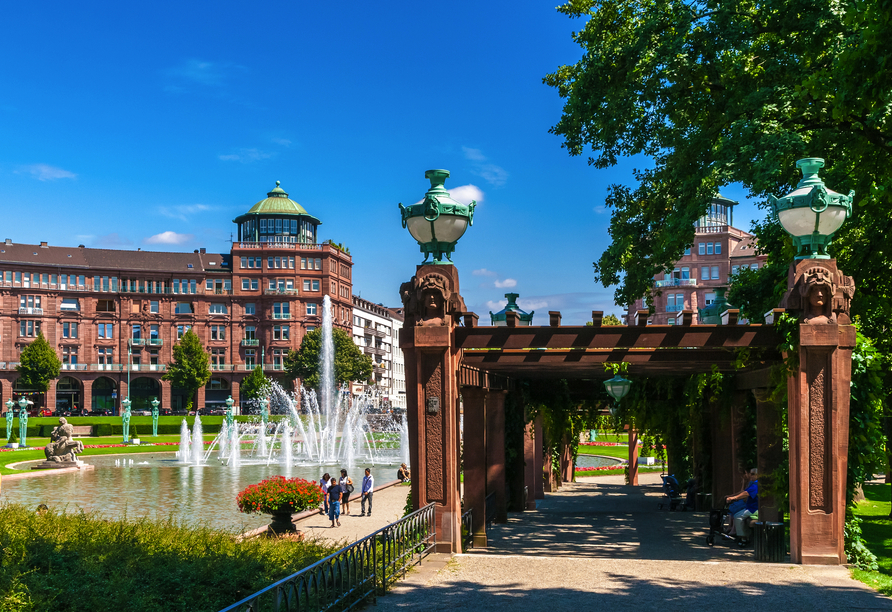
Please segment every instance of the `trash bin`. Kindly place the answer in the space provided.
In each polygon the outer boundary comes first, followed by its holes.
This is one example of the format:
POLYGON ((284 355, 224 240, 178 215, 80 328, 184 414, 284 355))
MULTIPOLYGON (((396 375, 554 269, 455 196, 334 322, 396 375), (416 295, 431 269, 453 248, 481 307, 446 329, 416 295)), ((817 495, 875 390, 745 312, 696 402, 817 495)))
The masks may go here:
POLYGON ((754 548, 756 560, 762 562, 786 562, 786 554, 785 524, 772 522, 756 521, 753 525, 754 548))
POLYGON ((708 511, 713 510, 712 503, 712 493, 696 493, 696 502, 695 511, 708 511))

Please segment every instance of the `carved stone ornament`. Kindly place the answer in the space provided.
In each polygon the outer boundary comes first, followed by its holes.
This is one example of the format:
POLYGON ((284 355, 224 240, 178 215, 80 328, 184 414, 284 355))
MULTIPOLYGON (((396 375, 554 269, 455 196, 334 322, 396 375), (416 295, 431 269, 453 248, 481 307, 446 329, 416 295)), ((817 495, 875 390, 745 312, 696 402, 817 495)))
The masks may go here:
POLYGON ((405 312, 407 324, 413 324, 419 326, 445 326, 453 322, 465 312, 465 305, 461 296, 452 290, 450 280, 441 274, 431 273, 419 278, 415 276, 408 282, 401 284, 400 293, 405 312))
POLYGON ((782 299, 780 306, 790 312, 799 313, 804 324, 850 324, 850 303, 855 291, 853 278, 845 275, 835 267, 833 260, 819 263, 814 260, 803 260, 791 270, 791 275, 795 276, 795 281, 782 299))
POLYGON ((60 424, 52 432, 50 437, 51 441, 45 448, 46 461, 50 462, 61 463, 75 463, 77 460, 76 455, 82 453, 84 449, 83 443, 79 440, 73 439, 73 426, 67 423, 66 419, 63 417, 59 419, 60 424))

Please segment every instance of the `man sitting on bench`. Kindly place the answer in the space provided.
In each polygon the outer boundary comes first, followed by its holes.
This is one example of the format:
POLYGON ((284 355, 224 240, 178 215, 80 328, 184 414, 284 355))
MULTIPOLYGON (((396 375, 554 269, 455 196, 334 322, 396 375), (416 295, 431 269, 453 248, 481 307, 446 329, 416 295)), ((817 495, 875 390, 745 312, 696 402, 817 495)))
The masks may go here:
POLYGON ((743 491, 735 495, 726 497, 726 501, 730 503, 737 500, 746 500, 744 508, 733 514, 733 521, 731 531, 731 535, 737 535, 749 539, 750 531, 745 519, 758 511, 758 472, 756 468, 752 468, 748 473, 749 482, 743 491))

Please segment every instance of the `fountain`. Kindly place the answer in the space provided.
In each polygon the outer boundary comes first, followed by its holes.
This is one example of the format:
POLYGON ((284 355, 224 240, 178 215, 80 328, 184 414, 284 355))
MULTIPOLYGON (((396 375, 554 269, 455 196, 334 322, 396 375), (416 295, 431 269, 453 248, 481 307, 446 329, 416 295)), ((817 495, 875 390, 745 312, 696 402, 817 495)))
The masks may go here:
POLYGON ((188 463, 191 458, 191 440, 187 420, 184 418, 181 423, 179 449, 177 456, 181 462, 188 463))
POLYGON ((203 440, 202 425, 200 416, 196 413, 195 422, 194 420, 191 443, 191 464, 200 465, 204 463, 204 445, 203 440))

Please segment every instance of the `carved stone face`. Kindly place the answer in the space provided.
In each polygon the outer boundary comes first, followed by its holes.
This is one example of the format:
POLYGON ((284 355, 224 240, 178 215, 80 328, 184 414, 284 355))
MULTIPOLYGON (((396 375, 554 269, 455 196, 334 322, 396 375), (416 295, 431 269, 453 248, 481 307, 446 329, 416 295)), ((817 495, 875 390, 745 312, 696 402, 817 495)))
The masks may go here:
POLYGON ((423 299, 424 307, 428 309, 439 309, 442 303, 442 297, 437 293, 432 291, 428 291, 424 293, 423 299))
POLYGON ((826 287, 817 287, 810 292, 809 299, 809 303, 818 310, 822 310, 828 299, 827 292, 828 292, 826 287))

